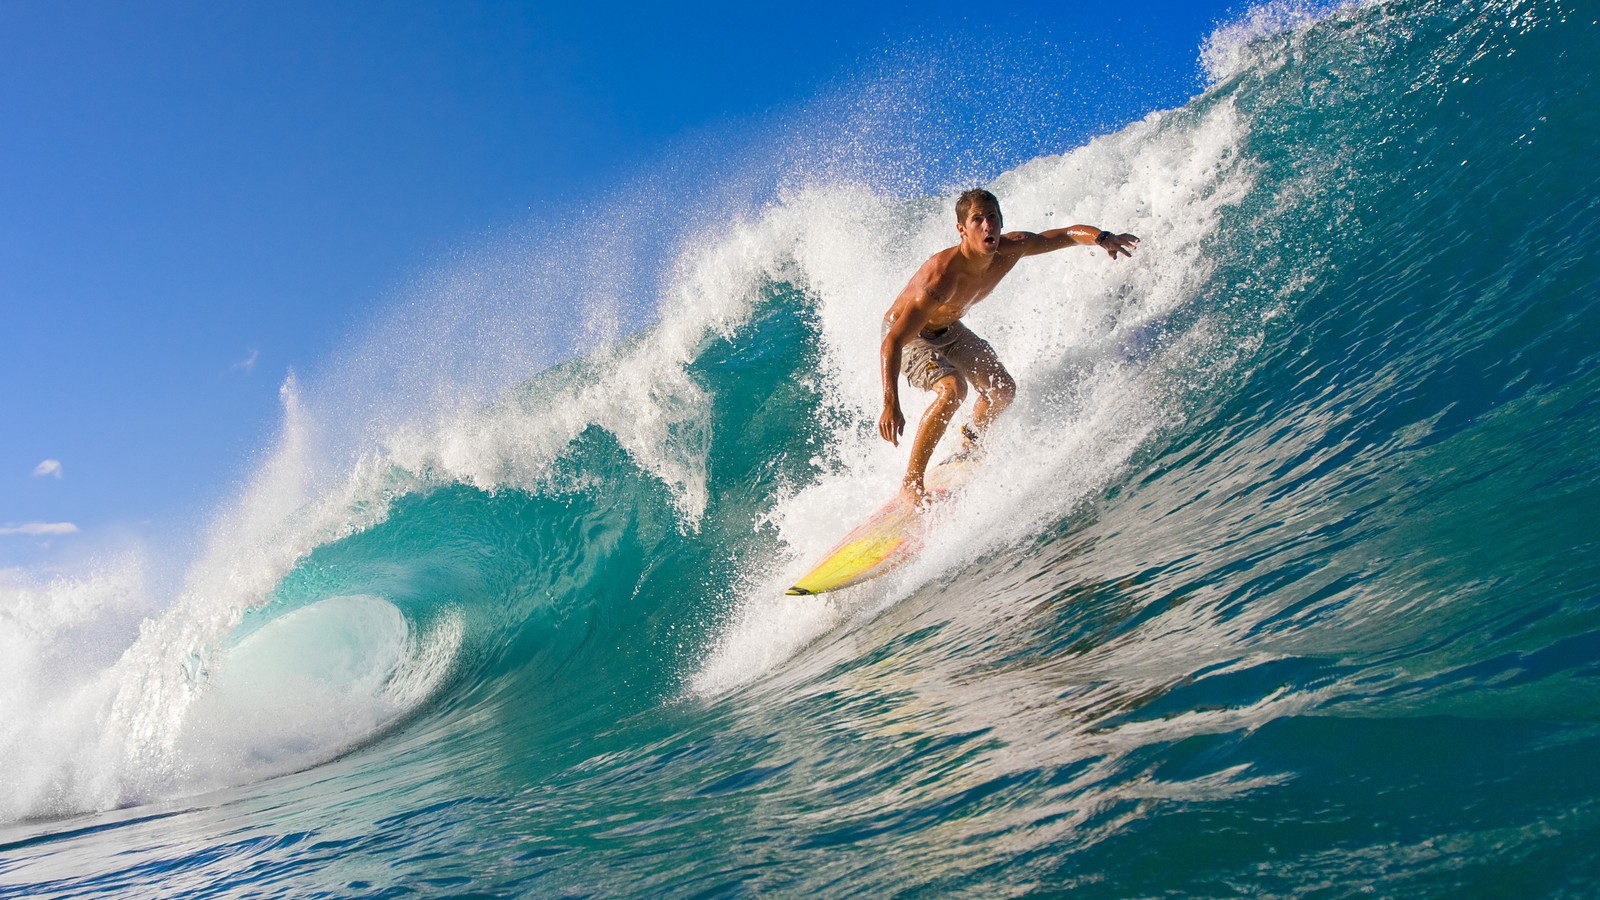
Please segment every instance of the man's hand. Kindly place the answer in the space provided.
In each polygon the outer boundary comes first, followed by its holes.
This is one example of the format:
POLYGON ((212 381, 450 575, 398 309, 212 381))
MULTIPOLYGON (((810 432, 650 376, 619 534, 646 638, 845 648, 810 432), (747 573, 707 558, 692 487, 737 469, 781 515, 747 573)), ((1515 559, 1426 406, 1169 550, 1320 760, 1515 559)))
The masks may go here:
POLYGON ((904 431, 905 419, 897 403, 886 404, 879 422, 879 431, 881 436, 895 446, 898 447, 898 438, 904 431))
POLYGON ((1110 257, 1116 259, 1119 253, 1131 258, 1132 252, 1140 239, 1131 234, 1112 234, 1108 232, 1103 240, 1096 240, 1097 244, 1105 249, 1110 257))

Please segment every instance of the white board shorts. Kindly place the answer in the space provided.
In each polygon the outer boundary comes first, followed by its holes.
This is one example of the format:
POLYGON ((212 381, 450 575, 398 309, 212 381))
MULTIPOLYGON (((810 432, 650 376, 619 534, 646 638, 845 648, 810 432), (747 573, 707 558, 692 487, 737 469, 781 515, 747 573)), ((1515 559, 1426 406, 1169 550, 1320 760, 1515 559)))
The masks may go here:
MULTIPOLYGON (((901 371, 911 385, 925 391, 932 391, 940 380, 951 374, 957 374, 970 384, 975 382, 980 386, 986 386, 990 380, 989 374, 999 370, 998 358, 989 343, 958 321, 937 332, 922 332, 908 340, 902 347, 901 371)), ((887 334, 889 324, 886 320, 882 333, 887 334)))

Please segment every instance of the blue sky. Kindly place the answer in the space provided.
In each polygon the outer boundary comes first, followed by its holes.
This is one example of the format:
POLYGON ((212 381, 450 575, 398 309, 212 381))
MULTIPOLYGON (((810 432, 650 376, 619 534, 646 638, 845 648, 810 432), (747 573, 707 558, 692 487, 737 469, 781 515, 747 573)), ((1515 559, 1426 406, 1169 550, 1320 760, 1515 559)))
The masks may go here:
POLYGON ((1083 138, 1185 100, 1198 90, 1197 49, 1215 25, 1246 9, 1243 3, 1056 4, 545 4, 497 2, 97 2, 0 0, 0 454, 0 566, 35 564, 116 534, 199 518, 251 470, 279 423, 278 387, 289 370, 313 368, 372 321, 408 280, 551 207, 614 190, 684 135, 735 129, 782 114, 919 45, 958 40, 1010 55, 1046 46, 1069 55, 1083 138))

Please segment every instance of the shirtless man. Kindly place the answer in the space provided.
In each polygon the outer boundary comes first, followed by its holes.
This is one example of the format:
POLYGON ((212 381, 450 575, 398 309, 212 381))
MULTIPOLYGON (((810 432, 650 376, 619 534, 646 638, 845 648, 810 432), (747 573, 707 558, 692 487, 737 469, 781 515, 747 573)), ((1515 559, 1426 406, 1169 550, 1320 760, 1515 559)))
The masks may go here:
POLYGON ((908 498, 920 504, 926 501, 924 478, 932 453, 966 396, 969 383, 978 389, 971 426, 962 428, 967 448, 973 449, 991 422, 1013 401, 1016 386, 989 344, 959 321, 970 309, 989 295, 1021 258, 1073 246, 1095 244, 1115 259, 1119 254, 1130 257, 1139 239, 1131 234, 1118 235, 1082 224, 1038 233, 1022 232, 1001 233, 1002 221, 998 200, 986 190, 976 189, 962 193, 955 206, 960 244, 934 254, 919 269, 885 314, 881 352, 884 406, 879 423, 880 436, 897 446, 906 424, 899 403, 898 375, 903 371, 911 385, 936 393, 916 432, 902 488, 908 498))

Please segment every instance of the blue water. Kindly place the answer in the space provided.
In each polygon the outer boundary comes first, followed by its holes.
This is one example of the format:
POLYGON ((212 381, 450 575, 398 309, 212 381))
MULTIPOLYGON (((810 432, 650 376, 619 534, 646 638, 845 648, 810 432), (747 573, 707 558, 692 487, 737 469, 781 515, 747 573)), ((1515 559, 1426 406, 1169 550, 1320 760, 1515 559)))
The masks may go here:
POLYGON ((1314 20, 1269 10, 1217 34, 1204 50, 1211 86, 1187 104, 992 180, 1013 228, 1100 222, 1145 238, 1134 261, 1069 251, 1027 261, 973 317, 1023 385, 1018 404, 991 436, 990 464, 937 524, 921 559, 891 576, 824 598, 784 598, 781 589, 896 484, 903 457, 875 437, 877 316, 917 262, 952 239, 948 196, 894 197, 850 180, 796 179, 757 216, 668 260, 652 325, 617 339, 604 333, 556 366, 480 397, 358 419, 336 404, 351 368, 285 386, 284 435, 235 505, 220 511, 168 600, 146 599, 164 579, 139 560, 8 592, 0 732, 0 892, 20 894, 386 896, 403 894, 560 895, 915 894, 1593 896, 1600 879, 1600 366, 1600 121, 1588 89, 1600 74, 1600 27, 1592 10, 1546 2, 1395 2, 1344 8, 1314 20))

